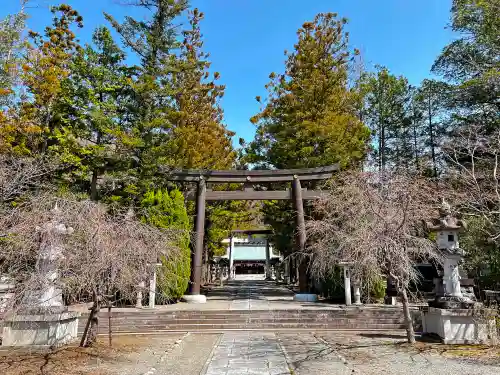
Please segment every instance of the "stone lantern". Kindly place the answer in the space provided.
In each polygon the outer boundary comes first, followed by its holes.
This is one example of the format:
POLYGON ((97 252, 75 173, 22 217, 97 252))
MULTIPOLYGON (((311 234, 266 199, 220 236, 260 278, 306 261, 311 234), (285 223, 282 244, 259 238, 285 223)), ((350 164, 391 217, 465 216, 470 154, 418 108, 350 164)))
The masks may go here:
POLYGON ((77 338, 79 312, 68 311, 63 302, 61 288, 60 261, 64 259, 62 237, 73 234, 73 228, 67 226, 59 221, 60 212, 57 206, 51 212, 52 216, 51 220, 36 229, 40 237, 40 243, 34 276, 34 289, 27 292, 23 299, 22 307, 17 313, 7 316, 4 322, 2 342, 2 346, 52 346, 57 347, 71 342, 77 338))
POLYGON ((436 285, 436 307, 464 307, 466 308, 474 302, 469 298, 464 298, 461 291, 459 266, 466 254, 464 250, 460 248, 459 241, 459 233, 467 228, 465 223, 452 215, 450 205, 443 200, 442 204, 439 210, 439 218, 426 222, 426 226, 429 231, 436 233, 436 239, 437 245, 442 254, 444 259, 443 266, 442 285, 436 285))
POLYGON ((496 311, 483 309, 480 304, 462 293, 460 279, 459 266, 465 255, 465 251, 459 246, 459 233, 467 228, 465 223, 452 215, 450 205, 443 200, 439 213, 439 218, 430 221, 425 223, 428 230, 436 233, 437 245, 443 256, 443 270, 442 279, 436 284, 436 299, 429 303, 429 307, 423 309, 422 321, 423 333, 439 336, 445 344, 477 344, 496 343, 497 337, 495 323, 496 311))

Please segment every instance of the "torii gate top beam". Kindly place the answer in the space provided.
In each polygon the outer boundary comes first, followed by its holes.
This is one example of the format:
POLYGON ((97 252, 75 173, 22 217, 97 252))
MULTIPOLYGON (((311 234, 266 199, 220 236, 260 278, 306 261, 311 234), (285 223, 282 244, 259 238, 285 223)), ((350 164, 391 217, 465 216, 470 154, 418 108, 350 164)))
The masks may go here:
POLYGON ((314 180, 326 180, 332 177, 334 172, 339 169, 338 163, 337 165, 315 168, 293 169, 271 170, 229 170, 225 171, 211 170, 180 170, 172 172, 168 179, 172 181, 199 181, 201 176, 206 182, 213 183, 242 183, 249 182, 253 183, 274 182, 281 182, 292 181, 298 177, 301 181, 314 180))

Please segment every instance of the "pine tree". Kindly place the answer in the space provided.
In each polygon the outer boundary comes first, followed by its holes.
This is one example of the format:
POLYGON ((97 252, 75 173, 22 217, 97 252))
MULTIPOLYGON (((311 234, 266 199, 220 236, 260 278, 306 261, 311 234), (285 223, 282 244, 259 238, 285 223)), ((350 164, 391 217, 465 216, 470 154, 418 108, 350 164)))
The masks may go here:
POLYGON ((387 68, 378 66, 376 73, 367 74, 362 79, 362 83, 365 94, 365 107, 363 118, 374 134, 375 146, 372 159, 379 170, 400 167, 408 169, 414 167, 416 150, 414 149, 417 136, 412 118, 411 97, 411 89, 406 77, 397 77, 391 74, 387 68))
POLYGON ((0 108, 5 108, 13 105, 13 98, 15 95, 15 88, 19 83, 19 76, 21 61, 21 54, 23 50, 23 31, 25 31, 27 15, 25 11, 25 5, 23 1, 21 9, 18 13, 6 16, 3 20, 0 20, 0 108))
POLYGON ((312 167, 339 163, 344 166, 357 163, 364 158, 369 132, 357 116, 361 95, 358 91, 349 86, 349 70, 356 51, 352 54, 348 49, 348 33, 343 30, 347 19, 338 19, 335 13, 321 13, 316 16, 313 22, 307 22, 298 31, 298 41, 293 52, 286 54, 285 73, 277 76, 274 72, 270 76, 271 82, 266 86, 269 92, 268 102, 260 113, 253 117, 252 121, 257 124, 257 132, 255 140, 250 144, 248 150, 252 162, 256 162, 267 168, 289 168, 312 167))
POLYGON ((127 16, 121 24, 108 14, 104 14, 122 38, 124 44, 134 52, 141 60, 141 65, 137 68, 136 77, 132 83, 133 99, 129 107, 129 115, 126 124, 130 131, 139 141, 136 145, 134 154, 135 164, 130 173, 134 175, 134 179, 123 189, 132 196, 138 196, 153 185, 161 186, 163 180, 156 178, 157 173, 162 166, 171 167, 171 153, 165 154, 165 145, 171 138, 173 125, 171 120, 176 110, 172 103, 177 93, 173 84, 172 75, 181 69, 178 56, 180 45, 177 28, 174 22, 187 8, 187 0, 137 0, 136 5, 148 11, 150 15, 148 19, 140 21, 127 16))
POLYGON ((446 83, 433 80, 425 79, 421 84, 414 96, 414 104, 419 114, 420 120, 421 133, 424 147, 424 154, 429 161, 426 166, 430 172, 429 175, 438 176, 440 167, 442 160, 441 147, 446 136, 446 124, 447 120, 446 101, 446 96, 449 95, 449 88, 446 83))
MULTIPOLYGON (((172 115, 173 133, 172 140, 165 145, 171 152, 173 165, 184 168, 219 169, 225 169, 232 168, 235 161, 236 153, 232 147, 231 138, 235 133, 229 131, 223 123, 223 112, 219 102, 224 94, 225 86, 217 84, 220 74, 215 72, 211 78, 209 71, 210 65, 208 59, 209 55, 202 50, 203 42, 200 27, 203 15, 197 8, 189 12, 189 23, 191 28, 183 32, 184 40, 181 48, 179 73, 173 74, 174 81, 176 112, 172 115)), ((170 152, 166 149, 164 154, 170 152)))
POLYGON ((64 123, 62 131, 65 135, 53 149, 59 153, 61 160, 74 167, 72 171, 72 178, 82 182, 84 190, 88 192, 93 200, 98 200, 98 180, 104 173, 112 171, 115 175, 128 168, 127 154, 134 142, 124 125, 125 110, 124 105, 130 98, 130 70, 124 65, 125 53, 116 45, 108 28, 102 27, 95 30, 93 37, 94 47, 88 45, 72 58, 69 75, 63 82, 59 110, 64 123))
POLYGON ((28 51, 28 58, 23 67, 24 72, 22 76, 24 84, 31 98, 28 102, 23 103, 21 111, 24 121, 30 122, 33 127, 38 127, 43 134, 43 138, 31 145, 32 151, 39 151, 44 152, 48 151, 49 147, 58 143, 58 138, 62 136, 64 131, 57 108, 61 97, 62 83, 70 74, 71 59, 81 48, 71 27, 75 25, 79 28, 83 27, 83 20, 79 13, 68 5, 61 5, 50 9, 54 16, 52 26, 46 27, 43 35, 32 31, 29 33, 32 41, 28 51))
MULTIPOLYGON (((335 13, 319 13, 312 22, 307 22, 297 31, 298 39, 292 52, 286 52, 285 72, 279 75, 274 73, 270 75, 270 82, 266 85, 269 95, 262 111, 250 120, 258 126, 255 138, 246 148, 245 161, 263 169, 303 168, 323 166, 338 163, 343 167, 355 167, 363 161, 367 150, 370 131, 359 119, 359 110, 362 99, 362 94, 358 87, 350 85, 350 72, 358 51, 350 52, 348 46, 348 34, 344 29, 347 19, 339 19, 335 13)), ((274 230, 273 242, 282 253, 288 255, 293 247, 295 211, 289 201, 271 202, 264 203, 263 211, 266 223, 271 225, 274 230)), ((306 289, 305 278, 301 277, 301 290, 306 289)), ((307 267, 299 267, 303 274, 307 267)))
POLYGON ((9 15, 0 21, 0 152, 5 152, 26 153, 25 143, 22 139, 28 134, 28 129, 23 122, 18 121, 18 112, 16 106, 20 95, 22 91, 20 87, 20 76, 22 61, 22 53, 24 49, 24 42, 23 31, 25 31, 27 15, 25 11, 25 3, 23 0, 21 9, 17 14, 9 15), (20 133, 24 137, 19 137, 20 133))
POLYGON ((498 128, 500 122, 498 98, 500 97, 500 89, 498 83, 500 76, 500 62, 498 56, 500 56, 500 18, 498 14, 500 7, 500 0, 454 0, 452 8, 452 30, 461 36, 443 49, 441 54, 432 67, 433 73, 440 74, 453 85, 451 107, 453 114, 450 125, 456 129, 469 124, 481 124, 490 131, 498 128))

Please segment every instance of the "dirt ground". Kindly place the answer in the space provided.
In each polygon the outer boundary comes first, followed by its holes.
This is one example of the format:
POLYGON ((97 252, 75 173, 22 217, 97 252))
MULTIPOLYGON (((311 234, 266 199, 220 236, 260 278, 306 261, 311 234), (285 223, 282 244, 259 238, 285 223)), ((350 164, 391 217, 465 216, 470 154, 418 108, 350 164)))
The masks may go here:
POLYGON ((114 373, 116 369, 131 366, 141 366, 141 357, 144 353, 148 353, 147 363, 155 359, 150 357, 160 356, 171 347, 180 339, 179 335, 157 337, 134 335, 132 336, 117 336, 113 338, 113 346, 109 347, 108 339, 104 337, 100 338, 96 346, 89 348, 80 348, 75 344, 52 350, 44 350, 8 349, 0 350, 0 374, 5 375, 107 375, 114 373))

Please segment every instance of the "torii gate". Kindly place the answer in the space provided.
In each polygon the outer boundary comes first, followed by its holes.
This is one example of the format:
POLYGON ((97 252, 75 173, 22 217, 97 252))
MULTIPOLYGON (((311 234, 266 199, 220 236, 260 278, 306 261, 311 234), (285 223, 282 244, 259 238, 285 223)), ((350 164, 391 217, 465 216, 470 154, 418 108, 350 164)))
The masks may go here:
MULTIPOLYGON (((200 294, 202 269, 202 261, 204 242, 205 211, 206 201, 233 200, 284 200, 293 199, 296 211, 296 223, 297 227, 296 250, 301 252, 305 251, 306 236, 303 201, 321 197, 322 191, 311 191, 302 188, 301 181, 324 180, 331 178, 334 172, 339 169, 339 164, 325 167, 300 169, 272 170, 230 170, 226 171, 204 170, 182 170, 173 172, 168 179, 172 181, 197 183, 196 196, 187 198, 196 198, 195 240, 192 270, 192 283, 191 294, 185 297, 187 302, 202 303, 206 301, 206 297, 200 294), (267 190, 261 191, 254 190, 253 185, 264 183, 284 183, 291 182, 291 189, 272 191, 267 190), (244 189, 237 191, 215 191, 207 188, 207 184, 219 184, 222 183, 244 183, 244 189)), ((307 293, 307 279, 299 280, 300 292, 307 293)))

